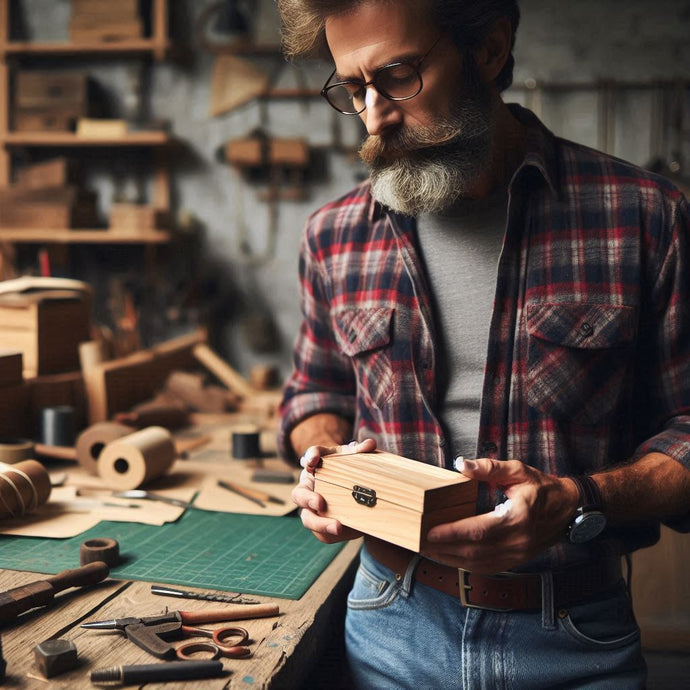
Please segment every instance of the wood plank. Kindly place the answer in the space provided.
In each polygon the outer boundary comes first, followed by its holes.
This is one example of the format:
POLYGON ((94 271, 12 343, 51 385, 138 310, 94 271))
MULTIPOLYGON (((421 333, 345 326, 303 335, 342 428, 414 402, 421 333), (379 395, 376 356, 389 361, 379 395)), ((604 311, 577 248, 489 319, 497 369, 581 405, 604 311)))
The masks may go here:
POLYGON ((3 142, 6 146, 14 147, 19 146, 91 147, 130 146, 165 146, 172 142, 170 134, 163 131, 138 131, 129 133, 120 137, 83 137, 71 132, 9 132, 4 135, 3 142))
MULTIPOLYGON (((142 38, 111 42, 92 42, 75 44, 71 42, 39 42, 17 41, 8 42, 0 48, 0 52, 9 55, 23 56, 40 55, 48 56, 53 55, 65 57, 82 57, 90 55, 132 55, 154 53, 161 50, 161 43, 149 38, 142 38)), ((169 40, 164 40, 162 49, 166 55, 170 50, 171 44, 169 40)))
POLYGON ((0 230, 0 242, 5 241, 13 242, 17 244, 164 244, 170 241, 171 236, 170 232, 159 230, 135 233, 122 230, 112 231, 96 229, 58 228, 27 229, 21 228, 6 228, 0 230))

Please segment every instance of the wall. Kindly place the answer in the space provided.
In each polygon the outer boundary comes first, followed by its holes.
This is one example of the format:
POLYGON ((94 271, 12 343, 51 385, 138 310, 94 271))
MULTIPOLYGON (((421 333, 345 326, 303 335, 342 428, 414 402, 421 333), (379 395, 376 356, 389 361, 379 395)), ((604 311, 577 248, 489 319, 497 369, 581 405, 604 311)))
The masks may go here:
MULTIPOLYGON (((164 273, 173 283, 188 271, 195 290, 178 285, 160 289, 159 300, 163 314, 169 296, 188 307, 201 292, 215 324, 218 348, 239 370, 246 371, 256 361, 277 361, 286 375, 290 368, 290 345, 300 323, 296 289, 297 249, 305 219, 312 210, 350 188, 365 173, 347 151, 332 152, 334 141, 351 150, 362 135, 357 119, 340 116, 319 100, 252 102, 219 117, 209 117, 210 86, 214 56, 199 50, 192 26, 211 0, 171 0, 173 36, 187 51, 182 59, 156 67, 151 82, 150 108, 154 115, 172 119, 174 133, 185 143, 174 165, 174 199, 178 212, 196 217, 202 245, 190 269, 188 256, 170 255, 164 273), (309 186, 309 199, 301 202, 282 202, 278 210, 275 254, 265 261, 255 261, 267 246, 268 207, 256 197, 257 188, 239 179, 228 166, 216 159, 217 148, 230 138, 244 137, 258 127, 277 137, 304 137, 318 150, 323 166, 309 186), (271 353, 257 352, 250 344, 272 328, 277 350, 271 353), (248 317, 258 314, 265 317, 257 322, 248 317)), ((556 133, 590 145, 607 147, 612 153, 644 165, 658 154, 669 160, 675 134, 669 124, 673 110, 662 108, 661 91, 646 88, 618 91, 607 134, 602 130, 603 94, 592 88, 524 90, 524 83, 588 85, 605 78, 634 82, 690 77, 690 0, 577 0, 524 0, 516 52, 516 86, 506 98, 533 106, 556 133)), ((65 38, 69 9, 68 1, 23 0, 24 22, 31 38, 65 38)), ((278 24, 272 0, 255 0, 256 40, 275 43, 278 24)), ((296 71, 277 57, 246 58, 271 74, 277 86, 296 85, 296 71)), ((331 69, 328 64, 308 63, 301 70, 306 84, 319 89, 331 69)), ((114 94, 128 83, 126 66, 98 67, 104 79, 115 82, 114 94)), ((110 161, 105 161, 97 176, 105 207, 113 193, 110 161)), ((109 253, 100 258, 98 276, 108 272, 109 253)), ((88 268, 94 261, 82 256, 82 264, 88 268)), ((686 122, 685 155, 689 154, 686 122)), ((686 113, 688 92, 682 93, 686 113)))

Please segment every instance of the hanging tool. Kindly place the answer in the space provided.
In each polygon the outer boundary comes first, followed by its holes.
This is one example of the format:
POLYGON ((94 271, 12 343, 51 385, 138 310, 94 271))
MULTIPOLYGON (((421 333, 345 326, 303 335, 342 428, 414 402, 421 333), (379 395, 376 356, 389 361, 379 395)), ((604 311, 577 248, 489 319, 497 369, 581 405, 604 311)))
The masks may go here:
POLYGON ((123 632, 127 638, 146 651, 159 658, 173 658, 176 654, 175 648, 166 640, 178 639, 192 633, 187 626, 198 624, 275 616, 279 614, 278 605, 264 604, 255 606, 241 607, 230 609, 218 609, 191 611, 172 611, 162 615, 140 618, 132 617, 85 623, 80 627, 98 630, 117 630, 123 632))
POLYGON ((109 568, 104 562, 93 562, 81 568, 63 571, 52 577, 34 582, 0 593, 0 623, 4 623, 12 620, 22 613, 36 607, 46 605, 52 602, 56 593, 69 588, 95 584, 105 579, 109 573, 109 568))
POLYGON ((225 594, 209 592, 203 593, 153 585, 151 587, 151 593, 158 595, 201 600, 221 602, 238 604, 255 605, 260 603, 258 600, 247 597, 240 593, 234 594, 225 594))

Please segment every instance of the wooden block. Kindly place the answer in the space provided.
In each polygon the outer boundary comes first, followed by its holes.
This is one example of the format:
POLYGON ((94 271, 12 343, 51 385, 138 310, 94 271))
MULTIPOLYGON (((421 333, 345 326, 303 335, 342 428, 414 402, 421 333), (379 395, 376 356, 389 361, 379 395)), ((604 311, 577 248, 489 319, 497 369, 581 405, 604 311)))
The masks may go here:
POLYGON ((82 15, 97 15, 114 18, 123 17, 125 18, 138 16, 139 8, 139 0, 111 0, 72 0, 71 9, 73 18, 77 18, 82 15))
POLYGON ((44 131, 74 131, 78 118, 83 115, 82 109, 77 107, 67 108, 62 107, 58 109, 44 108, 15 108, 13 112, 13 131, 27 132, 44 131))
POLYGON ((88 103, 89 78, 85 73, 69 71, 53 71, 23 70, 16 73, 15 97, 14 102, 17 108, 59 108, 63 106, 80 108, 82 113, 86 114, 88 103))
POLYGON ((23 375, 22 370, 23 368, 22 355, 21 351, 7 350, 3 348, 0 352, 0 387, 17 385, 23 383, 23 375))
POLYGON ((28 438, 31 434, 31 418, 28 410, 29 390, 27 384, 23 383, 0 388, 0 439, 28 438))
POLYGON ((205 331, 200 330, 191 334, 172 339, 149 350, 143 350, 128 356, 93 365, 83 372, 88 402, 88 416, 90 424, 110 419, 115 413, 128 410, 140 403, 154 397, 172 371, 179 366, 191 365, 194 361, 192 353, 193 347, 206 338, 205 331))
POLYGON ((5 346, 22 352, 25 377, 79 370, 78 343, 89 339, 91 322, 91 300, 89 295, 59 291, 39 291, 35 293, 5 295, 0 300, 0 341, 5 346))
POLYGON ((16 176, 16 187, 26 189, 58 188, 81 182, 81 172, 75 161, 63 156, 38 163, 27 165, 19 169, 16 176))
POLYGON ((110 210, 109 223, 110 230, 115 231, 149 231, 168 227, 169 223, 169 218, 168 213, 151 205, 128 203, 113 203, 110 210))
POLYGON ((126 120, 118 119, 90 118, 80 118, 77 122, 76 132, 78 136, 84 137, 101 138, 111 138, 115 139, 123 137, 128 133, 126 120))
POLYGON ((69 33, 71 40, 76 43, 93 42, 110 42, 140 38, 143 34, 143 24, 140 18, 135 18, 127 20, 103 22, 98 15, 94 15, 93 20, 85 19, 70 22, 69 33))
POLYGON ((337 519, 343 524, 418 553, 423 546, 426 533, 433 526, 473 515, 476 511, 477 482, 457 473, 382 451, 369 453, 325 455, 315 474, 315 491, 326 499, 327 508, 323 515, 337 519))

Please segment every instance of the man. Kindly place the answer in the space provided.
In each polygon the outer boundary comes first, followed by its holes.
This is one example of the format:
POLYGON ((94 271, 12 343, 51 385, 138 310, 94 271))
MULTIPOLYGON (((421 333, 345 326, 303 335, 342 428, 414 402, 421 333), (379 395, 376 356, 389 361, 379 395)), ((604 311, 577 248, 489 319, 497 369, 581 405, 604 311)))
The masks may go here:
POLYGON ((646 679, 637 629, 620 566, 622 556, 658 540, 660 522, 687 531, 690 493, 690 270, 688 203, 669 182, 611 157, 554 137, 529 111, 503 103, 500 94, 512 81, 512 50, 519 17, 516 0, 279 0, 287 54, 320 53, 331 57, 335 68, 322 93, 334 108, 362 119, 369 135, 360 153, 372 172, 370 181, 316 212, 309 220, 300 255, 302 324, 294 350, 295 370, 285 389, 279 447, 306 468, 293 494, 304 525, 325 543, 360 536, 323 515, 324 498, 314 492, 312 473, 321 455, 341 450, 364 451, 375 447, 449 469, 458 454, 457 470, 481 483, 477 515, 431 528, 421 556, 366 536, 360 566, 348 603, 346 645, 354 680, 362 688, 642 688, 646 679))

